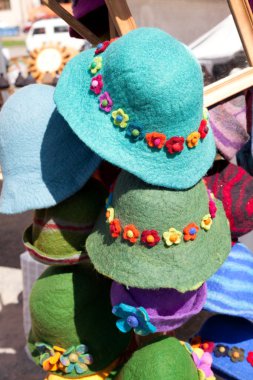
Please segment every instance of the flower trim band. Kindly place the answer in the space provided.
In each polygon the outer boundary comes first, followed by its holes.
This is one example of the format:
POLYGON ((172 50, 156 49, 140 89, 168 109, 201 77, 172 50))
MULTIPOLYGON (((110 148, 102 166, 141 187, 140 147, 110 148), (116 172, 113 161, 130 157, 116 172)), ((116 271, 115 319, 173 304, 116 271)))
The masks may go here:
POLYGON ((209 117, 206 107, 203 112, 203 117, 200 123, 198 130, 191 133, 187 137, 179 136, 173 136, 169 138, 164 134, 156 131, 149 133, 145 133, 145 127, 134 121, 131 121, 129 116, 122 107, 112 111, 114 103, 109 94, 106 90, 103 94, 102 91, 104 84, 102 75, 97 73, 101 70, 103 65, 102 56, 97 56, 102 53, 103 53, 114 40, 98 43, 93 60, 89 67, 90 73, 97 76, 92 78, 89 90, 99 97, 99 109, 104 112, 109 114, 111 111, 111 117, 113 124, 121 130, 125 130, 125 136, 131 140, 131 142, 136 142, 145 139, 147 146, 153 150, 159 150, 164 149, 168 155, 177 155, 181 153, 186 146, 190 149, 195 148, 199 142, 206 138, 209 131, 208 121, 209 117))
POLYGON ((44 371, 53 372, 57 371, 61 371, 66 374, 72 373, 73 371, 77 374, 82 374, 88 371, 88 365, 92 365, 93 361, 92 355, 88 354, 88 347, 82 344, 77 346, 72 346, 69 348, 67 350, 57 346, 51 346, 47 344, 39 342, 40 343, 35 343, 35 345, 40 354, 40 364, 44 371))

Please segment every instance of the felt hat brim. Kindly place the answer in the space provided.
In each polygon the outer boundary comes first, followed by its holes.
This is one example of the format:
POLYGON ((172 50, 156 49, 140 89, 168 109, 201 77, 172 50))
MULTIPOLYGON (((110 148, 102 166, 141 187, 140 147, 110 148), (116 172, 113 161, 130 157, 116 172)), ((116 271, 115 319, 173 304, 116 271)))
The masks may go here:
POLYGON ((100 273, 126 286, 141 288, 152 288, 156 289, 161 288, 172 288, 182 292, 197 289, 210 277, 215 273, 225 260, 231 249, 231 241, 228 222, 220 200, 215 202, 218 210, 211 229, 207 232, 201 229, 198 231, 199 237, 193 242, 187 242, 187 247, 183 248, 178 247, 172 248, 166 248, 163 243, 157 245, 149 249, 138 243, 130 246, 120 238, 114 240, 108 231, 110 229, 105 221, 104 211, 100 216, 93 232, 88 238, 86 242, 86 248, 89 256, 96 270, 100 273))
MULTIPOLYGON (((216 151, 213 134, 211 128, 205 139, 199 141, 198 145, 192 149, 186 148, 177 156, 167 155, 163 148, 159 151, 152 151, 144 141, 144 140, 133 143, 126 137, 124 132, 119 128, 114 126, 110 114, 103 113, 99 108, 99 98, 89 91, 91 79, 88 69, 93 59, 95 48, 80 54, 70 61, 66 66, 57 85, 54 96, 55 101, 58 110, 65 119, 76 134, 85 144, 104 159, 119 167, 128 171, 144 181, 151 184, 176 189, 186 189, 192 187, 206 174, 207 170, 211 167, 215 157, 216 151)), ((187 124, 192 132, 197 130, 196 121, 196 115, 189 115, 187 124)), ((180 131, 182 126, 182 121, 175 121, 175 130, 180 131)), ((127 105, 121 104, 122 108, 127 110, 127 105)), ((105 57, 103 57, 103 65, 106 65, 105 57)))
POLYGON ((23 236, 23 243, 25 248, 33 259, 44 264, 49 265, 72 265, 77 264, 84 261, 89 260, 89 259, 85 250, 83 251, 78 251, 74 253, 71 255, 66 255, 62 257, 53 257, 43 252, 33 245, 32 232, 32 226, 31 226, 29 227, 28 227, 23 236))

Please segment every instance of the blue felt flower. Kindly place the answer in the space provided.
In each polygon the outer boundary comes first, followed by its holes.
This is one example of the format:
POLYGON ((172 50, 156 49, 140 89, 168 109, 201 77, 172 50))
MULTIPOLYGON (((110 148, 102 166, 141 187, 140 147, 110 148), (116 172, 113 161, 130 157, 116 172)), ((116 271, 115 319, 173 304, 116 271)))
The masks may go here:
POLYGON ((142 307, 136 308, 123 303, 114 306, 112 310, 113 314, 120 318, 116 323, 117 327, 121 332, 126 333, 133 329, 136 334, 144 336, 151 333, 155 333, 157 329, 150 321, 149 315, 146 310, 142 307))
POLYGON ((144 138, 144 131, 142 126, 134 124, 129 124, 126 131, 126 136, 132 140, 133 141, 135 141, 140 140, 144 138))
POLYGON ((60 361, 65 368, 65 373, 69 374, 73 372, 74 371, 78 374, 82 374, 88 370, 87 364, 88 365, 92 364, 93 360, 93 359, 91 355, 87 353, 88 349, 85 345, 82 344, 78 346, 77 347, 73 346, 68 349, 64 352, 60 358, 60 361))

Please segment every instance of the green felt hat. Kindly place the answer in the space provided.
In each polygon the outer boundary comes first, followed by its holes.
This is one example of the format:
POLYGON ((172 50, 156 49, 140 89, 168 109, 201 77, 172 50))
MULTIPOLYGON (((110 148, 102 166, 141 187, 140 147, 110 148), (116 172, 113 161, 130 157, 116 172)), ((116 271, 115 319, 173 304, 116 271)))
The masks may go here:
POLYGON ((128 362, 124 366, 116 380, 194 380, 199 380, 197 369, 192 359, 190 354, 182 344, 176 339, 171 337, 162 339, 147 345, 135 352, 128 362))
POLYGON ((28 345, 33 358, 36 363, 42 365, 44 370, 66 377, 74 378, 93 374, 106 368, 122 354, 129 344, 130 335, 120 333, 116 326, 116 320, 111 311, 110 296, 110 288, 111 282, 99 275, 88 262, 73 266, 49 267, 39 278, 33 286, 30 298, 30 308, 32 324, 28 345), (84 372, 80 371, 80 366, 85 368, 84 372))
POLYGON ((25 247, 33 258, 47 265, 55 265, 74 264, 79 262, 84 259, 87 259, 87 255, 83 248, 87 237, 91 231, 100 212, 104 205, 106 194, 104 187, 96 179, 90 179, 86 185, 78 192, 73 196, 53 207, 35 211, 33 224, 25 231, 23 239, 25 247))
POLYGON ((224 262, 231 249, 231 242, 229 225, 221 202, 213 199, 202 181, 192 188, 184 191, 175 191, 148 185, 127 172, 122 172, 119 176, 115 186, 111 204, 106 213, 107 221, 103 210, 96 224, 93 232, 86 241, 86 248, 89 256, 97 271, 127 286, 141 288, 174 288, 181 292, 196 289, 212 275, 224 262))

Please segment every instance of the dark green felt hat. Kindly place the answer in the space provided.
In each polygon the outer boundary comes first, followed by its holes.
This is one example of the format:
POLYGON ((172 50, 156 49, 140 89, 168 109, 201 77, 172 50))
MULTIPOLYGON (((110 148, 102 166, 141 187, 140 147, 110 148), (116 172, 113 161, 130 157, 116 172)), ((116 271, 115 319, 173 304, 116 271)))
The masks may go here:
POLYGON ((94 374, 106 368, 117 359, 126 349, 130 340, 129 334, 123 334, 116 328, 116 319, 111 311, 110 296, 111 281, 99 275, 88 262, 74 266, 49 267, 39 278, 33 286, 30 298, 30 308, 32 323, 32 327, 29 338, 28 347, 36 364, 41 365, 45 371, 53 372, 58 375, 73 378, 94 374))
POLYGON ((149 185, 127 172, 122 172, 117 180, 112 197, 112 201, 106 212, 102 212, 96 224, 93 232, 86 241, 86 248, 89 256, 96 270, 106 276, 127 286, 141 288, 174 288, 181 292, 196 289, 211 276, 215 273, 225 260, 231 249, 231 242, 229 225, 221 202, 212 198, 202 181, 190 189, 182 191, 176 191, 149 185))
POLYGON ((68 265, 77 263, 88 257, 84 248, 86 239, 94 226, 94 224, 101 210, 104 206, 106 191, 100 182, 92 178, 87 183, 81 190, 66 200, 51 208, 36 210, 35 212, 33 224, 25 231, 23 240, 26 249, 34 259, 48 265, 68 265))
POLYGON ((190 354, 182 344, 177 339, 170 337, 152 343, 136 351, 130 359, 124 366, 116 379, 119 380, 199 380, 197 369, 192 359, 190 354))

